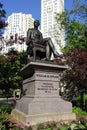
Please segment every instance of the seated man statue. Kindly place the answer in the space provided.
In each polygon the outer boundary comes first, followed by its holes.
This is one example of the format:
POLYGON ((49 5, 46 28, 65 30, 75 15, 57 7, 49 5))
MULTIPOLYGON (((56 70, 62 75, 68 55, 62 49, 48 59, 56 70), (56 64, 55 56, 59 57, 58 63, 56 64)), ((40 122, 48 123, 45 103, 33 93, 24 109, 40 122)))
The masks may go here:
POLYGON ((47 53, 46 51, 46 59, 49 60, 50 60, 51 53, 53 53, 53 54, 55 58, 59 57, 59 53, 57 52, 53 43, 51 39, 52 38, 43 38, 42 34, 39 30, 38 28, 40 24, 39 21, 40 20, 35 20, 34 23, 34 28, 28 29, 27 33, 27 37, 26 44, 28 46, 27 49, 28 56, 32 55, 31 54, 31 50, 32 51, 34 45, 32 44, 35 43, 36 44, 45 46, 45 47, 50 49, 46 49, 47 53))

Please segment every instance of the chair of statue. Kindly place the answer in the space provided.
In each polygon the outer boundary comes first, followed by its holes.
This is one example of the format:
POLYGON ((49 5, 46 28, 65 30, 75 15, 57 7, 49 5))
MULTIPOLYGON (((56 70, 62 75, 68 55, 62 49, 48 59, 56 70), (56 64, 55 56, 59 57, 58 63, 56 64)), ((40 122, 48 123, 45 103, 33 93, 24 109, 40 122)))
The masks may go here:
POLYGON ((29 44, 27 49, 28 57, 31 61, 32 58, 34 61, 38 59, 40 60, 45 59, 49 59, 50 57, 50 50, 49 46, 46 46, 41 44, 35 43, 34 42, 29 44))

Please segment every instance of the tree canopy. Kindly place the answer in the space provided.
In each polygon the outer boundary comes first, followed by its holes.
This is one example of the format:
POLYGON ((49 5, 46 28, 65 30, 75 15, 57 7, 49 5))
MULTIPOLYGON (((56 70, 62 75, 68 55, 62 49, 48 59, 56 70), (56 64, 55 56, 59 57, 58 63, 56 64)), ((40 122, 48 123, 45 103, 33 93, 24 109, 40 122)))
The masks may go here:
POLYGON ((7 26, 7 24, 4 19, 6 14, 6 12, 3 8, 3 5, 0 1, 0 36, 1 36, 3 28, 6 26, 7 26))
POLYGON ((71 10, 66 10, 61 14, 57 14, 56 18, 58 23, 58 24, 62 25, 60 27, 60 29, 63 28, 65 33, 65 44, 64 48, 62 48, 63 53, 66 60, 66 64, 68 64, 69 68, 69 69, 65 71, 63 76, 61 80, 62 80, 62 88, 63 86, 66 90, 68 89, 70 96, 74 95, 76 91, 75 90, 79 91, 77 92, 82 92, 84 90, 85 93, 87 93, 86 88, 87 90, 87 85, 86 87, 87 81, 87 5, 86 7, 87 1, 85 0, 86 4, 80 2, 82 1, 78 0, 77 1, 77 2, 73 0, 75 2, 76 2, 73 9, 71 10))
POLYGON ((64 33, 65 41, 65 45, 62 49, 62 50, 64 53, 72 51, 72 49, 77 48, 86 49, 87 51, 87 5, 86 7, 87 3, 87 0, 83 0, 85 2, 82 2, 82 0, 77 0, 78 1, 73 0, 73 9, 69 10, 66 10, 60 14, 61 13, 57 13, 56 18, 59 28, 59 30, 63 29, 64 33))
POLYGON ((19 52, 12 50, 6 55, 0 55, 0 89, 3 91, 3 95, 8 96, 9 94, 11 95, 14 89, 21 88, 22 86, 22 77, 18 74, 21 68, 27 63, 27 59, 26 52, 19 52))

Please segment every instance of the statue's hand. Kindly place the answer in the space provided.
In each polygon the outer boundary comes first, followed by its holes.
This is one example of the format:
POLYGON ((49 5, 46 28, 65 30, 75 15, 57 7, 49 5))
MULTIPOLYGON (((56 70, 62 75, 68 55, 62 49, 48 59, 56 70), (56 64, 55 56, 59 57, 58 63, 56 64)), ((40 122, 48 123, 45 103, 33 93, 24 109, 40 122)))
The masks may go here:
POLYGON ((26 43, 26 45, 29 45, 32 41, 31 40, 27 40, 26 43))

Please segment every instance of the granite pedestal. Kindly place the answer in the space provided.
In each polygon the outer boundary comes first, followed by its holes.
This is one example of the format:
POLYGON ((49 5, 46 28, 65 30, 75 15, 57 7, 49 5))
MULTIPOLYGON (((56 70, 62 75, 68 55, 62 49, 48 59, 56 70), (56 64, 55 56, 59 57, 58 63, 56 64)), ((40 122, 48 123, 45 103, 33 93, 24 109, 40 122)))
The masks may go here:
POLYGON ((53 120, 57 121, 64 120, 75 120, 76 118, 75 114, 72 113, 72 104, 69 102, 62 99, 59 95, 59 88, 60 76, 63 71, 68 68, 65 66, 59 66, 55 64, 35 62, 30 62, 22 69, 20 74, 22 75, 23 79, 23 86, 24 96, 18 101, 17 102, 16 107, 13 111, 12 113, 16 119, 21 121, 24 125, 28 121, 30 121, 32 125, 48 121, 53 121, 53 120))

